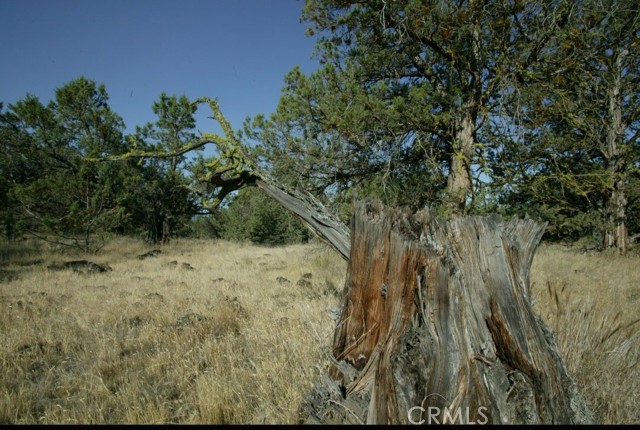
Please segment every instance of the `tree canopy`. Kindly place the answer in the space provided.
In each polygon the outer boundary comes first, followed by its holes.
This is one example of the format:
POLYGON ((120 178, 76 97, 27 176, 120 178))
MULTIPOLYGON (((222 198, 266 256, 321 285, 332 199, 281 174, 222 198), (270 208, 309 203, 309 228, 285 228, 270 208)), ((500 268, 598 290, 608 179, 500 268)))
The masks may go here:
POLYGON ((110 109, 105 87, 81 76, 56 90, 54 99, 46 105, 30 95, 0 111, 0 136, 2 140, 0 195, 5 236, 11 238, 25 231, 85 248, 98 248, 108 233, 136 232, 154 241, 189 232, 196 216, 213 216, 216 234, 225 235, 238 226, 227 215, 239 216, 255 204, 266 210, 253 212, 262 219, 253 237, 299 237, 294 227, 290 233, 258 232, 273 220, 289 224, 252 193, 236 191, 272 179, 297 192, 314 195, 346 221, 354 198, 379 197, 386 205, 431 209, 450 216, 490 212, 533 217, 548 223, 547 240, 585 240, 599 247, 626 251, 640 228, 640 155, 639 132, 640 9, 634 0, 549 1, 437 0, 362 1, 306 0, 301 17, 314 38, 321 68, 307 75, 296 67, 285 76, 280 100, 275 113, 247 118, 241 132, 233 129, 214 98, 193 99, 162 93, 152 107, 157 121, 137 127, 135 134, 126 137, 123 119, 110 109), (224 134, 196 133, 194 115, 200 105, 208 105, 224 134), (213 143, 214 156, 186 155, 213 143))
POLYGON ((103 245, 106 233, 117 228, 125 222, 126 216, 123 205, 126 195, 117 192, 124 186, 126 166, 92 163, 86 159, 119 152, 124 149, 122 137, 124 126, 122 119, 108 107, 108 96, 105 87, 85 78, 79 78, 56 90, 54 99, 45 106, 36 97, 30 96, 11 105, 6 113, 2 113, 2 176, 9 189, 6 194, 7 204, 4 215, 7 235, 12 236, 17 228, 36 235, 53 235, 58 241, 87 250, 98 249, 103 245))
POLYGON ((611 236, 627 236, 629 209, 637 192, 638 141, 637 129, 638 5, 632 1, 541 2, 472 0, 456 2, 437 0, 388 2, 381 0, 354 1, 308 0, 302 16, 317 39, 317 53, 323 67, 307 76, 296 68, 287 75, 278 110, 268 118, 261 115, 245 123, 246 136, 261 143, 261 154, 266 164, 294 183, 332 197, 332 202, 349 202, 353 195, 379 197, 390 205, 433 206, 448 214, 459 214, 498 211, 508 214, 530 214, 550 223, 549 238, 574 239, 588 235, 602 236, 602 246, 625 248, 626 239, 611 236))

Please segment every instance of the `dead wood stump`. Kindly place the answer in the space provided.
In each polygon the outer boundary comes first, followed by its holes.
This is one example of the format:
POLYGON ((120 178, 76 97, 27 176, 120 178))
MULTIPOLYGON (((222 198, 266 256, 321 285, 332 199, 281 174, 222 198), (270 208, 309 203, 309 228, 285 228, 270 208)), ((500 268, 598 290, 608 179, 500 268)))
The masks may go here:
POLYGON ((435 424, 439 423, 476 424, 595 423, 592 414, 579 394, 560 357, 552 333, 532 311, 529 287, 529 272, 533 257, 545 227, 531 220, 503 221, 499 216, 469 217, 446 220, 434 219, 427 210, 413 214, 408 210, 383 208, 381 204, 359 203, 352 218, 350 257, 341 313, 334 336, 333 351, 334 365, 316 386, 302 407, 301 421, 311 423, 435 424))

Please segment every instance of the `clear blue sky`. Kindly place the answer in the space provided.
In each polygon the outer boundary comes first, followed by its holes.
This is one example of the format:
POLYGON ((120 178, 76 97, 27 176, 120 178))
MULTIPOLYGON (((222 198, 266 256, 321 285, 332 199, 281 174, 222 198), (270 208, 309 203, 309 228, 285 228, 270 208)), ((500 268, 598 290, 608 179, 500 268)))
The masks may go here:
MULTIPOLYGON (((286 73, 298 64, 307 74, 319 66, 312 54, 315 40, 305 35, 305 24, 298 22, 303 0, 0 0, 0 100, 6 105, 23 98, 28 93, 38 96, 44 104, 53 98, 55 89, 80 76, 105 84, 112 109, 124 118, 128 131, 155 119, 151 106, 162 91, 191 98, 206 96, 218 99, 222 110, 235 129, 241 128, 244 118, 260 113, 269 114, 275 110, 286 73)), ((202 132, 218 131, 213 121, 204 119, 210 113, 203 104, 198 118, 198 127, 202 132)))

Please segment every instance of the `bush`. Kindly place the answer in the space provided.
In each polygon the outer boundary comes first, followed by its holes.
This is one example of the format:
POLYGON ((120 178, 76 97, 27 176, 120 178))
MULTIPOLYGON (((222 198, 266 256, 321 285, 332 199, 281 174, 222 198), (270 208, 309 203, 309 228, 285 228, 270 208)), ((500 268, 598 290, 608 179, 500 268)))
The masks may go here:
POLYGON ((247 188, 241 190, 228 206, 222 235, 224 239, 240 241, 248 240, 254 243, 273 245, 307 242, 309 233, 302 223, 278 203, 264 194, 261 190, 254 188, 247 188))
POLYGON ((215 239, 222 238, 224 230, 224 226, 226 218, 226 211, 217 211, 210 215, 199 215, 191 219, 182 235, 190 238, 207 239, 215 239))

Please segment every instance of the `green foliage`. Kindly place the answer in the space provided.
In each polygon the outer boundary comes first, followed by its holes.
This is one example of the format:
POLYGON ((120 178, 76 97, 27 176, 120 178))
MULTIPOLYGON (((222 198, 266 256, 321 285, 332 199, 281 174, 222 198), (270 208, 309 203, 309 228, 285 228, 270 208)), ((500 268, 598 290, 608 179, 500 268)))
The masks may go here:
POLYGON ((260 190, 256 188, 243 188, 231 202, 226 212, 226 219, 222 236, 226 239, 239 241, 248 240, 255 243, 273 245, 304 242, 309 239, 309 232, 298 220, 279 204, 267 196, 260 190))
POLYGON ((640 209, 640 10, 633 0, 524 2, 519 1, 369 0, 360 1, 306 0, 302 17, 317 37, 317 54, 323 67, 307 76, 297 67, 287 74, 278 109, 268 118, 262 115, 245 121, 243 133, 234 131, 215 100, 204 98, 194 101, 162 93, 153 108, 157 121, 137 128, 135 135, 124 137, 122 119, 109 109, 106 88, 82 77, 56 90, 55 99, 46 105, 29 95, 0 113, 0 219, 5 237, 12 238, 28 231, 89 249, 99 249, 101 237, 113 232, 143 234, 154 242, 178 234, 278 243, 305 240, 308 232, 276 203, 252 188, 235 192, 270 176, 290 187, 310 192, 346 221, 354 199, 377 197, 390 206, 430 207, 446 216, 497 211, 507 215, 533 216, 548 223, 547 238, 558 240, 606 240, 625 225, 634 236, 640 232, 640 209), (207 103, 224 134, 196 134, 194 114, 201 103, 207 103), (215 156, 189 158, 185 155, 210 143, 216 146, 215 156))
POLYGON ((630 235, 640 242, 640 217, 640 172, 636 172, 630 176, 628 186, 628 224, 630 235))
POLYGON ((278 109, 268 120, 261 115, 245 123, 245 135, 261 144, 257 156, 281 180, 323 196, 327 204, 342 212, 353 198, 380 197, 390 205, 430 206, 449 216, 462 206, 475 214, 498 210, 507 214, 529 214, 549 223, 548 238, 571 240, 582 237, 603 238, 613 234, 624 236, 622 225, 637 233, 637 172, 640 165, 640 109, 638 88, 640 16, 637 1, 530 2, 362 1, 307 0, 302 16, 311 26, 308 33, 318 35, 317 51, 323 68, 307 76, 297 68, 288 73, 278 109))
POLYGON ((126 218, 126 212, 117 191, 125 178, 119 166, 111 164, 95 164, 85 158, 123 151, 122 120, 107 105, 108 97, 105 87, 85 78, 78 78, 55 91, 55 99, 45 106, 37 98, 30 96, 11 105, 1 117, 3 154, 1 163, 5 180, 4 198, 8 200, 8 209, 5 213, 5 228, 8 232, 18 227, 26 232, 46 236, 49 240, 90 251, 96 251, 102 247, 107 233, 123 223, 126 218))
POLYGON ((186 227, 192 215, 197 212, 195 197, 190 188, 190 179, 186 177, 185 170, 190 167, 185 155, 172 155, 186 144, 196 139, 194 115, 197 109, 197 105, 189 101, 187 97, 168 96, 164 91, 153 105, 153 110, 159 119, 153 124, 148 124, 143 127, 137 127, 135 139, 136 149, 166 154, 163 158, 150 158, 146 160, 142 183, 139 184, 138 206, 138 214, 147 231, 147 240, 154 242, 161 241, 166 242, 178 229, 186 227))
POLYGON ((632 178, 640 160, 638 137, 640 130, 640 94, 637 83, 640 77, 640 17, 637 2, 628 1, 582 2, 572 10, 572 18, 559 25, 550 36, 549 48, 538 55, 538 61, 529 65, 526 77, 509 83, 519 90, 510 93, 504 104, 507 114, 495 126, 491 138, 502 143, 498 150, 490 154, 494 189, 498 193, 507 213, 530 213, 549 223, 547 237, 558 240, 574 240, 581 237, 600 238, 601 242, 607 234, 615 234, 617 226, 624 225, 637 232, 631 209, 638 182, 632 178), (624 199, 613 198, 622 194, 624 199))
POLYGON ((227 220, 227 215, 225 210, 217 210, 210 214, 197 216, 192 219, 188 224, 188 231, 184 231, 184 236, 202 239, 218 239, 223 237, 224 233, 225 223, 227 220))
POLYGON ((359 198, 376 196, 393 205, 409 205, 415 209, 428 205, 447 205, 455 211, 473 211, 479 206, 476 197, 483 194, 486 153, 497 144, 486 138, 491 118, 498 115, 503 94, 503 80, 509 77, 511 68, 526 69, 548 42, 548 33, 556 21, 564 19, 569 12, 569 2, 554 2, 553 19, 548 19, 546 8, 535 2, 452 2, 440 0, 387 2, 378 0, 337 2, 330 0, 307 0, 302 16, 311 26, 310 33, 318 35, 317 49, 323 68, 307 76, 296 68, 287 75, 278 110, 268 121, 261 116, 245 124, 245 131, 250 138, 263 143, 263 161, 290 182, 325 196, 339 205, 347 201, 345 194, 357 194, 359 198))

